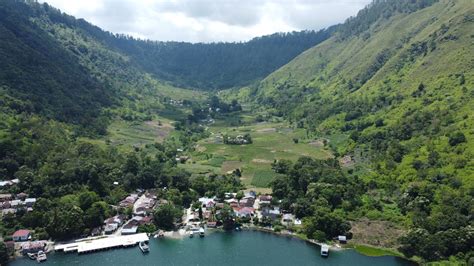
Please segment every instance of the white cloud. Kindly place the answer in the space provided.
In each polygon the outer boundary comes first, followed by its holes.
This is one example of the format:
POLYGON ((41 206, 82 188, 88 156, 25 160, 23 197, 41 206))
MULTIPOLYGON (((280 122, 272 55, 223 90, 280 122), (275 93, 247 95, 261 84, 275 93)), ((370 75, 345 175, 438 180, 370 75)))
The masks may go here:
POLYGON ((343 21, 368 4, 372 0, 209 0, 65 0, 39 0, 43 2, 47 2, 67 13, 86 20, 110 32, 127 34, 137 37, 163 41, 173 40, 178 41, 202 42, 225 41, 244 41, 259 36, 279 32, 311 29, 318 30, 343 21))

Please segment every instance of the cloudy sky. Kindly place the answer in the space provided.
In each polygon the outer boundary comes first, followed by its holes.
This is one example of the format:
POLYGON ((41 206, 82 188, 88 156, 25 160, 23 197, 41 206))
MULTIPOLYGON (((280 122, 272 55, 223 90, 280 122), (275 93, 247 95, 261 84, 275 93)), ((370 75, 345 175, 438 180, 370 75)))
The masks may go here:
POLYGON ((372 0, 40 0, 46 2, 77 18, 83 18, 104 29, 116 33, 128 34, 136 37, 164 41, 170 40, 196 42, 231 41, 245 41, 254 37, 273 33, 297 30, 313 29, 317 30, 343 21, 368 4, 372 0))

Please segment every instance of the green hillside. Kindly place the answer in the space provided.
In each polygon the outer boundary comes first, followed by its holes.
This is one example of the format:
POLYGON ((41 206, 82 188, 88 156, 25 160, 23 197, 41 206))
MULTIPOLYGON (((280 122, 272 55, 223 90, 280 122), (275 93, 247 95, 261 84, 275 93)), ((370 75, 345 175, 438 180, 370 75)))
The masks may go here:
POLYGON ((88 23, 62 13, 50 6, 31 2, 9 0, 0 2, 0 28, 1 32, 0 51, 2 58, 0 65, 0 83, 3 102, 17 113, 37 113, 49 118, 77 125, 84 129, 81 134, 104 134, 109 121, 117 116, 126 120, 150 120, 154 114, 164 110, 170 99, 181 100, 198 100, 203 98, 202 94, 176 88, 154 78, 149 74, 133 64, 128 56, 110 46, 101 39, 87 30, 88 23))
POLYGON ((474 183, 474 65, 474 6, 471 1, 463 0, 456 1, 443 0, 439 1, 375 1, 341 26, 331 38, 304 52, 289 63, 265 78, 258 86, 247 88, 237 94, 229 92, 226 97, 252 98, 270 108, 270 114, 287 117, 295 126, 308 128, 315 138, 344 134, 347 141, 331 144, 339 156, 350 155, 356 159, 355 164, 369 161, 370 171, 358 175, 369 185, 368 194, 381 204, 379 208, 363 215, 378 219, 391 219, 394 210, 390 204, 395 203, 395 212, 407 219, 402 223, 414 230, 401 240, 401 250, 408 256, 416 255, 428 260, 436 260, 456 254, 457 250, 445 250, 444 247, 452 247, 449 237, 461 242, 462 234, 472 234, 472 223, 474 183))
MULTIPOLYGON (((302 224, 295 227, 264 219, 254 224, 288 229, 305 238, 329 242, 339 235, 347 235, 356 250, 374 255, 401 254, 420 262, 447 261, 463 265, 474 258, 474 34, 474 6, 471 0, 376 0, 344 23, 318 32, 308 31, 269 35, 240 43, 191 43, 139 40, 105 31, 81 19, 76 19, 48 5, 31 0, 0 0, 0 181, 18 179, 20 183, 0 189, 2 193, 25 193, 38 199, 33 210, 4 214, 0 220, 0 237, 10 236, 16 229, 27 228, 34 231, 34 239, 70 240, 88 234, 118 211, 110 207, 138 189, 156 189, 158 197, 170 203, 163 210, 171 215, 166 230, 171 230, 183 207, 188 208, 201 196, 225 198, 225 193, 253 189, 261 193, 272 193, 272 204, 302 220, 302 224)), ((223 221, 234 223, 231 208, 223 221)), ((151 232, 159 223, 144 229, 151 232)), ((0 240, 0 253, 6 249, 0 240)))
POLYGON ((393 171, 400 181, 415 181, 417 173, 402 171, 416 159, 426 157, 429 152, 441 152, 442 172, 457 176, 467 187, 473 187, 472 151, 473 129, 472 117, 473 96, 473 37, 472 33, 474 8, 469 1, 442 1, 428 8, 409 14, 397 14, 387 19, 381 18, 369 30, 342 40, 341 34, 337 34, 329 40, 303 53, 294 60, 265 79, 257 92, 260 101, 268 103, 294 121, 313 129, 319 134, 330 134, 341 132, 351 136, 352 141, 337 148, 341 154, 351 152, 359 145, 370 149, 374 154, 395 149, 395 145, 401 145, 403 152, 384 161, 380 168, 394 167, 401 171, 393 171), (450 147, 448 139, 458 132, 466 137, 466 143, 450 147), (375 143, 384 137, 386 141, 398 143, 375 143), (286 97, 293 97, 290 102, 286 97))

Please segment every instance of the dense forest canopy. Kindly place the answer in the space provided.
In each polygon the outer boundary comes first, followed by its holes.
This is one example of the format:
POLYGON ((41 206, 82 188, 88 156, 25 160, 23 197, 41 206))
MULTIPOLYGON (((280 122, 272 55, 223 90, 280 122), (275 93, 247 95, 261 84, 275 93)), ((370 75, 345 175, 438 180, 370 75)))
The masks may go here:
POLYGON ((289 61, 303 51, 325 40, 330 36, 332 29, 317 31, 307 31, 284 33, 276 33, 271 35, 255 38, 247 42, 231 43, 197 43, 173 42, 157 42, 137 40, 130 38, 122 37, 114 40, 114 44, 131 57, 143 68, 157 77, 169 81, 178 86, 208 90, 223 89, 248 85, 261 79, 289 61))

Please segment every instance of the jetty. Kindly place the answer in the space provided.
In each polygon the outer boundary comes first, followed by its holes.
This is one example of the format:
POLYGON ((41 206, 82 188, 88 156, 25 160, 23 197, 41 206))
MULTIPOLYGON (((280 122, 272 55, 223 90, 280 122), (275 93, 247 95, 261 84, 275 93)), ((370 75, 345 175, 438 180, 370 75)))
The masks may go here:
POLYGON ((81 241, 77 241, 72 243, 55 245, 54 249, 55 251, 74 252, 76 251, 80 254, 110 249, 114 248, 118 248, 134 246, 142 242, 149 241, 149 236, 145 233, 140 233, 140 234, 117 236, 111 236, 102 238, 88 239, 81 241))

